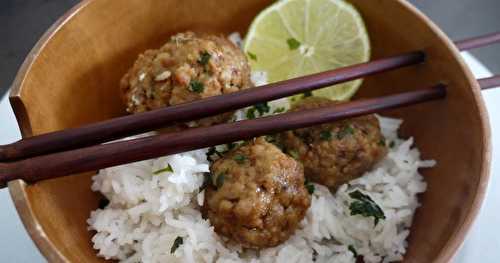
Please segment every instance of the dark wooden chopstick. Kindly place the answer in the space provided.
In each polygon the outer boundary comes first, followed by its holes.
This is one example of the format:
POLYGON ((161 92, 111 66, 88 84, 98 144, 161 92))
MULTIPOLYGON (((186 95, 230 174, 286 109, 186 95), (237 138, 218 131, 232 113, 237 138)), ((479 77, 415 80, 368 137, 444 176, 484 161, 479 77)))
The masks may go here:
MULTIPOLYGON (((64 130, 26 138, 11 144, 0 146, 0 161, 10 161, 60 151, 93 145, 160 128, 176 122, 183 122, 202 118, 252 105, 260 102, 267 101, 340 83, 395 69, 424 62, 425 54, 417 51, 382 59, 303 77, 284 81, 235 93, 213 97, 202 100, 143 113, 116 118, 83 126, 78 128, 64 130)), ((461 49, 474 48, 500 41, 496 33, 457 42, 461 49)))
POLYGON ((481 79, 478 80, 478 82, 482 89, 485 90, 498 87, 500 84, 500 75, 495 76, 481 79))
POLYGON ((77 128, 63 130, 27 138, 11 144, 0 146, 0 161, 6 161, 30 157, 52 152, 93 145, 128 136, 145 132, 167 126, 177 122, 185 122, 234 110, 253 105, 259 102, 267 101, 348 81, 386 71, 416 64, 423 62, 425 55, 421 52, 412 52, 383 59, 293 79, 253 88, 234 93, 211 97, 193 102, 137 114, 120 117, 87 125, 77 128))
POLYGON ((181 132, 169 133, 125 141, 116 142, 39 156, 14 162, 0 164, 0 186, 4 186, 9 180, 22 179, 30 183, 41 180, 72 174, 100 169, 117 165, 188 151, 251 138, 262 135, 320 124, 409 105, 445 98, 446 92, 445 85, 439 85, 430 88, 378 98, 361 100, 339 104, 334 106, 305 111, 284 113, 279 115, 212 126, 210 127, 189 129, 181 132))
POLYGON ((500 41, 500 32, 496 32, 489 34, 480 36, 459 41, 455 42, 455 44, 459 50, 463 51, 481 47, 496 43, 500 41))
MULTIPOLYGON (((0 163, 0 188, 5 187, 8 181, 22 179, 30 183, 46 179, 59 177, 76 173, 96 170, 117 165, 198 149, 283 131, 316 125, 401 107, 446 98, 446 88, 444 84, 439 84, 434 87, 377 98, 360 100, 339 104, 332 107, 325 107, 312 110, 286 113, 279 115, 202 128, 189 129, 181 132, 162 134, 148 137, 93 146, 62 152, 54 153, 8 163, 0 163)), ((489 79, 486 87, 500 86, 500 75, 489 79)), ((478 83, 486 83, 480 79, 478 83)))

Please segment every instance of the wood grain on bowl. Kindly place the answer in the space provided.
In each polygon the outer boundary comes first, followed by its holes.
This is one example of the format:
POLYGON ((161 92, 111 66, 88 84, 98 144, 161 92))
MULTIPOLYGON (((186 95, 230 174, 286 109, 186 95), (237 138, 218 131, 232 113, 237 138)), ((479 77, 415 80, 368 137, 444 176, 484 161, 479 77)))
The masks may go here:
MULTIPOLYGON (((391 115, 404 118, 403 136, 413 136, 425 157, 438 160, 438 167, 423 171, 429 186, 427 192, 421 196, 423 206, 418 209, 409 242, 409 249, 404 262, 447 262, 458 248, 477 213, 487 185, 490 156, 490 137, 487 117, 477 83, 461 59, 455 47, 437 27, 403 0, 352 0, 366 19, 371 38, 374 58, 380 58, 415 50, 425 49, 430 54, 426 64, 367 78, 357 97, 373 97, 430 86, 441 81, 451 84, 447 101, 435 102, 394 111, 391 115)), ((124 115, 124 108, 118 94, 119 80, 132 64, 138 54, 148 48, 157 48, 173 33, 186 30, 193 30, 225 34, 236 31, 244 33, 254 16, 273 0, 124 0, 120 1, 100 0, 89 0, 80 3, 46 33, 26 60, 15 81, 11 99, 23 136, 35 135, 124 115)), ((9 188, 23 222, 42 253, 52 262, 101 262, 92 247, 86 222, 91 210, 97 208, 99 195, 90 190, 92 172, 80 175, 44 181, 29 186, 19 181, 10 182, 9 188)))

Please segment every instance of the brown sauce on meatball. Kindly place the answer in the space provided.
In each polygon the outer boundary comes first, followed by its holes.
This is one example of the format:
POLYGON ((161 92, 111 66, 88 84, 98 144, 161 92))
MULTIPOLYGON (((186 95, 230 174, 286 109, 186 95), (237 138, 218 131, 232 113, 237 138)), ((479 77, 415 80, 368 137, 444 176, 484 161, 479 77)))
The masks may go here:
MULTIPOLYGON (((246 57, 241 50, 225 38, 212 35, 201 35, 188 32, 174 35, 164 46, 156 50, 149 50, 141 54, 133 66, 122 79, 120 85, 123 99, 128 113, 136 113, 148 111, 167 106, 176 105, 218 95, 230 93, 251 87, 250 68, 246 57)), ((227 113, 207 118, 195 122, 195 126, 206 126, 226 122, 232 117, 233 113, 227 113)))
POLYGON ((312 199, 304 184, 304 177, 302 165, 285 154, 274 145, 267 142, 262 137, 230 152, 213 164, 211 170, 213 185, 208 186, 205 193, 204 213, 214 227, 216 232, 237 242, 247 248, 263 248, 276 246, 285 241, 292 235, 304 217, 312 199))
MULTIPOLYGON (((369 170, 384 157, 387 152, 384 138, 381 133, 378 121, 374 115, 369 115, 351 119, 285 132, 278 136, 278 141, 283 147, 285 152, 293 156, 303 164, 306 177, 312 181, 327 186, 333 190, 341 185, 359 177, 369 170)), ((301 101, 290 110, 295 111, 305 110, 338 104, 335 102, 324 98, 310 97, 301 101)))

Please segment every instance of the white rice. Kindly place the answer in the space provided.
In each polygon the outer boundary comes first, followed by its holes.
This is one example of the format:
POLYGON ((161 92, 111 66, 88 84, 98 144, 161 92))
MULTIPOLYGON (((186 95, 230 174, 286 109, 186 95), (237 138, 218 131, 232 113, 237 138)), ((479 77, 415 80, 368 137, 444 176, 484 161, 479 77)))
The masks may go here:
MULTIPOLYGON (((198 192, 203 183, 203 173, 210 171, 205 149, 115 167, 102 170, 93 178, 92 190, 103 194, 111 201, 105 208, 93 211, 88 220, 89 230, 96 231, 92 241, 99 256, 124 262, 228 262, 270 263, 321 262, 356 262, 352 248, 368 263, 398 261, 402 259, 406 251, 409 231, 415 211, 419 205, 417 195, 426 191, 426 184, 418 169, 435 166, 435 161, 421 161, 418 149, 413 147, 413 138, 406 140, 398 138, 397 131, 403 121, 377 116, 387 143, 392 145, 387 156, 373 170, 341 187, 333 195, 325 186, 315 185, 311 206, 296 233, 286 242, 276 247, 259 251, 244 251, 238 246, 226 244, 215 232, 209 221, 202 218, 199 208, 204 203, 204 192, 198 192), (375 225, 372 217, 368 218, 359 215, 351 216, 349 205, 353 201, 348 194, 356 190, 370 196, 382 209, 386 218, 375 225), (171 249, 177 237, 182 237, 183 243, 171 254, 171 249), (154 173, 170 165, 174 172, 154 173)), ((270 102, 271 112, 279 108, 288 109, 288 101, 284 99, 270 102)), ((266 83, 265 73, 253 73, 252 79, 258 86, 266 83)), ((240 36, 231 36, 232 40, 241 46, 240 36)), ((238 111, 236 119, 244 119, 244 111, 238 111)))
POLYGON ((203 203, 203 192, 198 192, 203 183, 203 173, 210 170, 205 156, 206 150, 199 150, 101 170, 93 179, 92 190, 101 192, 111 201, 106 208, 93 211, 88 222, 90 230, 97 231, 92 240, 101 257, 128 262, 311 262, 314 254, 317 262, 356 262, 348 246, 353 246, 359 255, 364 257, 365 262, 385 262, 402 260, 407 244, 406 240, 415 210, 419 206, 417 195, 425 191, 427 185, 417 169, 435 166, 435 161, 422 161, 418 150, 412 147, 413 139, 403 140, 396 136, 401 120, 378 117, 388 143, 395 142, 386 158, 362 177, 340 187, 336 194, 331 194, 324 186, 316 185, 311 206, 298 231, 285 243, 277 247, 244 254, 240 247, 227 247, 221 238, 217 236, 209 222, 201 217, 199 208, 203 203), (352 201, 348 194, 356 189, 371 197, 383 210, 386 217, 375 228, 373 218, 350 215, 349 205, 352 201), (183 237, 183 243, 172 255, 169 250, 178 236, 183 237), (173 171, 156 175, 152 173, 170 165, 173 171))

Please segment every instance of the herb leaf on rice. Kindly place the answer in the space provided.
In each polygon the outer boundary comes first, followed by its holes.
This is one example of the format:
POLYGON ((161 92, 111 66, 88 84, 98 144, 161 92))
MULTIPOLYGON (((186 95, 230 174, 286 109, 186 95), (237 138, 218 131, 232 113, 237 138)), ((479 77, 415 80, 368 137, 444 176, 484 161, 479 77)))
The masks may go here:
POLYGON ((171 254, 175 253, 175 252, 183 243, 183 238, 179 236, 174 240, 174 241, 170 251, 171 254))
POLYGON ((158 175, 164 173, 172 173, 174 172, 172 167, 169 163, 167 166, 167 167, 157 170, 153 172, 153 175, 158 175))
POLYGON ((351 202, 349 206, 351 216, 356 215, 360 215, 366 217, 373 217, 375 226, 379 224, 379 220, 386 218, 384 213, 382 209, 375 203, 371 197, 365 194, 358 190, 356 190, 348 194, 350 197, 356 201, 351 202))

